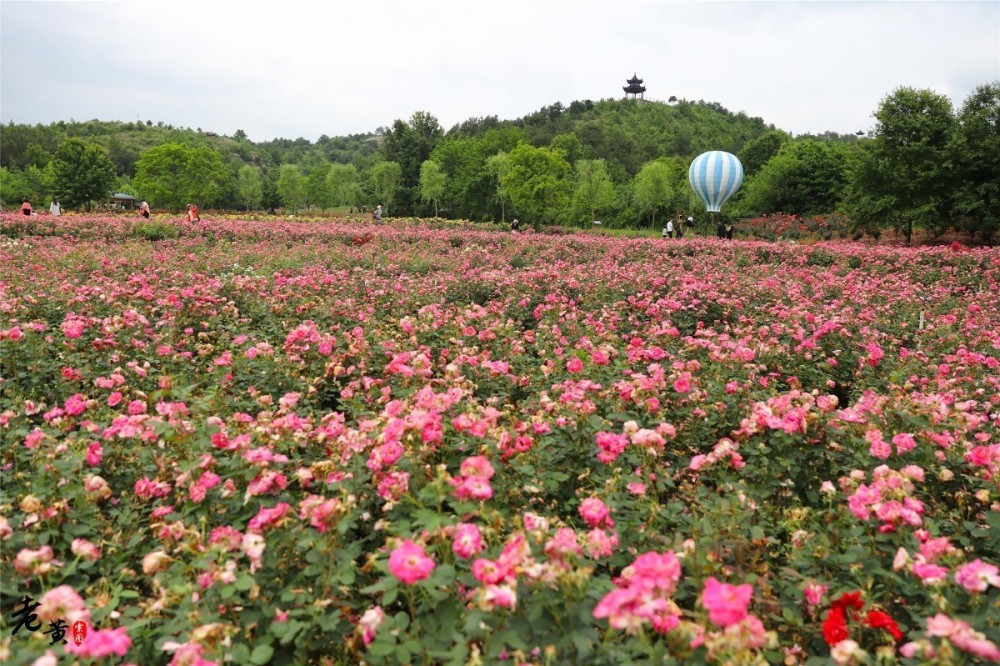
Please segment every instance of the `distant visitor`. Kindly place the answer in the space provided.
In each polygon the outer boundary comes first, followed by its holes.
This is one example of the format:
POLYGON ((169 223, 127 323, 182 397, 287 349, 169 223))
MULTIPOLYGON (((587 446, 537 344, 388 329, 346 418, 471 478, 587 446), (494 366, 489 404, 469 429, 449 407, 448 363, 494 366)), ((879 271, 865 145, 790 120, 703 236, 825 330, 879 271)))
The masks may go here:
POLYGON ((61 215, 61 207, 57 199, 53 199, 50 205, 49 211, 52 216, 57 217, 61 215))
POLYGON ((376 208, 373 214, 374 221, 382 221, 382 207, 380 203, 376 208))
POLYGON ((32 213, 32 207, 30 203, 27 199, 24 199, 20 210, 23 215, 30 216, 32 213))
POLYGON ((187 204, 187 218, 189 222, 200 222, 200 215, 199 210, 197 205, 193 204, 187 204))
POLYGON ((148 202, 142 201, 139 208, 140 215, 148 220, 150 216, 150 210, 148 202))

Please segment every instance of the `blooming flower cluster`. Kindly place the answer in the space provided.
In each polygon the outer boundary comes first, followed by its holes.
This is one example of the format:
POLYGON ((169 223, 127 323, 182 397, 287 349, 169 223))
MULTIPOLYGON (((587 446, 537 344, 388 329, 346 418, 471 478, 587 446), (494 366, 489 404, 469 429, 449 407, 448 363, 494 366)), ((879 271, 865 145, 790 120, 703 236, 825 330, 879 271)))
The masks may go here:
MULTIPOLYGON (((292 643, 304 662, 607 663, 653 660, 699 663, 804 663, 813 657, 845 663, 898 658, 983 661, 994 657, 995 608, 1000 599, 995 538, 1000 501, 1000 255, 996 249, 898 248, 842 243, 808 245, 496 233, 470 224, 402 221, 375 227, 354 220, 207 220, 199 226, 166 221, 172 237, 152 242, 123 217, 67 216, 26 228, 15 216, 0 213, 0 233, 31 236, 28 244, 0 246, 1 434, 8 443, 0 463, 0 526, 6 587, 42 598, 40 616, 96 620, 77 658, 119 657, 128 663, 264 663, 292 643), (922 637, 914 618, 931 618, 922 637)), ((62 660, 67 649, 28 640, 17 660, 62 660)))

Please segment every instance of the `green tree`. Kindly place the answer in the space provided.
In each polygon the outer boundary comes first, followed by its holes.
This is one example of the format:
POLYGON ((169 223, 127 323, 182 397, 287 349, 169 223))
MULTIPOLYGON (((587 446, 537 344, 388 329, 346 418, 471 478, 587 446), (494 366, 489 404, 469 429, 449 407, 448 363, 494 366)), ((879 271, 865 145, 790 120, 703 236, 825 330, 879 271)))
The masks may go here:
POLYGON ((112 134, 108 142, 108 150, 109 156, 116 169, 118 175, 124 175, 130 177, 134 176, 136 163, 139 157, 138 151, 134 148, 123 143, 117 134, 112 134))
POLYGON ((135 189, 154 206, 178 210, 188 203, 198 203, 206 207, 214 204, 229 177, 218 154, 207 147, 192 148, 178 143, 168 143, 148 149, 142 154, 136 164, 136 174, 132 182, 135 189))
POLYGON ((262 170, 262 208, 272 212, 281 206, 282 202, 277 190, 277 183, 279 172, 279 168, 266 168, 262 170))
POLYGON ((286 211, 293 215, 297 213, 301 205, 304 193, 304 184, 302 176, 298 167, 291 164, 282 164, 279 169, 279 173, 276 185, 278 195, 283 203, 286 211))
POLYGON ((43 169, 52 160, 52 155, 42 147, 36 143, 30 143, 18 161, 20 167, 26 168, 29 166, 34 166, 43 169))
POLYGON ((332 202, 332 198, 326 185, 326 177, 331 167, 330 163, 323 161, 311 165, 308 175, 305 180, 305 189, 307 197, 307 205, 311 204, 323 209, 329 208, 332 202))
POLYGON ((25 198, 37 208, 46 205, 52 193, 53 172, 51 165, 43 169, 32 165, 24 169, 10 169, 6 167, 0 167, 0 203, 9 208, 18 208, 25 198))
POLYGON ((799 140, 785 145, 755 176, 748 178, 741 207, 743 211, 755 214, 781 212, 803 215, 834 212, 842 198, 847 184, 848 149, 845 144, 834 144, 812 140, 799 140))
MULTIPOLYGON (((443 135, 443 131, 437 119, 427 112, 417 111, 406 124, 401 120, 396 120, 384 137, 382 149, 386 162, 396 162, 400 167, 400 177, 396 188, 398 192, 398 206, 403 213, 410 213, 420 196, 419 178, 421 166, 430 156, 436 145, 443 135)), ((395 190, 392 197, 397 198, 395 190)))
POLYGON ((373 192, 378 202, 382 204, 386 214, 395 199, 396 195, 400 188, 402 170, 398 163, 390 161, 383 161, 375 164, 371 171, 370 176, 373 192))
POLYGON ((960 218, 962 227, 974 234, 978 233, 985 242, 991 242, 993 237, 1000 229, 1000 81, 980 86, 966 99, 958 115, 958 124, 953 151, 953 159, 957 173, 954 196, 956 212, 960 218))
POLYGON ((931 91, 903 87, 896 90, 883 101, 875 114, 877 123, 871 140, 862 143, 852 165, 849 191, 845 198, 848 215, 857 226, 878 233, 887 226, 902 233, 909 245, 915 227, 938 231, 945 229, 951 223, 948 216, 954 179, 949 159, 956 123, 949 98, 931 91))
POLYGON ((446 178, 440 166, 435 162, 431 160, 427 160, 421 165, 420 178, 421 197, 424 202, 432 201, 434 206, 434 216, 438 218, 438 202, 445 189, 446 178))
POLYGON ((55 182, 54 165, 50 162, 44 169, 32 164, 21 170, 19 182, 23 196, 27 197, 36 207, 46 206, 53 195, 55 182))
POLYGON ((598 160, 580 160, 576 162, 577 180, 577 187, 575 195, 575 200, 579 208, 586 208, 589 212, 589 221, 596 220, 596 210, 608 207, 614 200, 614 186, 608 173, 605 161, 600 159, 598 160))
POLYGON ((0 205, 6 208, 15 208, 22 203, 22 199, 28 197, 27 191, 23 182, 23 175, 19 169, 4 167, 0 167, 0 205))
POLYGON ((110 194, 116 179, 114 166, 100 146, 72 137, 59 145, 52 162, 55 179, 55 193, 63 206, 69 208, 84 206, 88 211, 92 201, 105 199, 110 194))
POLYGON ((562 150, 564 159, 571 164, 575 164, 585 157, 586 150, 576 133, 564 133, 553 137, 548 147, 552 150, 562 150))
POLYGON ((446 176, 446 187, 442 199, 449 202, 452 217, 462 217, 478 220, 491 220, 504 213, 495 198, 495 181, 485 166, 488 159, 499 152, 513 149, 523 138, 523 133, 516 127, 505 127, 500 129, 492 128, 472 137, 458 135, 447 138, 438 143, 430 158, 441 166, 446 176))
POLYGON ((334 204, 340 206, 354 206, 360 204, 363 193, 360 186, 358 169, 354 165, 348 164, 332 164, 326 176, 326 187, 330 197, 334 204))
POLYGON ((674 197, 674 191, 671 185, 672 176, 670 167, 662 161, 653 161, 644 165, 635 178, 633 184, 634 196, 641 211, 652 213, 651 226, 655 227, 655 219, 657 211, 661 208, 669 205, 674 197))
POLYGON ((501 220, 502 224, 506 224, 505 217, 505 203, 510 200, 509 193, 503 184, 507 178, 511 167, 509 156, 506 152, 501 151, 496 154, 487 158, 485 165, 485 169, 495 184, 495 197, 501 206, 501 220))
POLYGON ((772 130, 747 141, 739 152, 737 156, 743 166, 745 176, 749 177, 756 173, 768 163, 788 141, 788 135, 778 130, 772 130))
POLYGON ((510 169, 502 179, 503 188, 509 193, 514 208, 528 216, 536 226, 544 222, 554 221, 562 216, 568 204, 571 187, 570 181, 571 167, 563 158, 561 151, 553 151, 546 148, 537 148, 527 143, 522 143, 509 152, 510 169))
POLYGON ((238 183, 237 187, 240 200, 244 205, 247 211, 258 208, 262 202, 263 192, 260 170, 253 165, 248 164, 241 166, 238 172, 238 183))

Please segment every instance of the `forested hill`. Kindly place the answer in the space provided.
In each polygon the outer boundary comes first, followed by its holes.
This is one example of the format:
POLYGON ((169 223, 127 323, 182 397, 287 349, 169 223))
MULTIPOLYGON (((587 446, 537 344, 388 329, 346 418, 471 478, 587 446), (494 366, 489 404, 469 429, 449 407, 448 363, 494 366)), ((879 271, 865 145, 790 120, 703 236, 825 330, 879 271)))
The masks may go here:
MULTIPOLYGON (((691 156, 709 148, 737 152, 747 140, 775 128, 759 118, 731 112, 716 103, 682 101, 672 104, 623 100, 585 101, 563 105, 559 102, 518 119, 502 121, 495 116, 468 119, 443 134, 445 139, 478 137, 491 128, 514 127, 522 131, 524 139, 536 146, 549 146, 558 135, 575 134, 579 142, 559 140, 572 163, 581 151, 589 158, 606 160, 613 165, 621 165, 627 177, 635 174, 644 162, 663 156, 691 156)), ((358 165, 377 151, 382 137, 391 128, 380 128, 370 133, 336 137, 322 136, 314 142, 301 138, 251 142, 241 130, 229 137, 209 130, 185 128, 149 121, 127 122, 92 120, 88 121, 62 121, 47 125, 10 124, 0 127, 0 167, 41 166, 64 139, 75 137, 96 143, 105 148, 119 175, 134 176, 135 163, 144 150, 167 143, 181 143, 192 147, 205 146, 217 152, 264 168, 290 164, 308 166, 318 161, 358 165)))
POLYGON ((302 138, 293 140, 281 138, 252 143, 241 129, 231 137, 200 129, 182 128, 150 121, 131 122, 91 120, 82 122, 62 121, 48 125, 10 124, 0 127, 0 166, 22 168, 45 161, 44 156, 53 154, 60 143, 66 139, 75 137, 101 145, 114 163, 118 174, 130 177, 134 175, 135 164, 142 152, 150 148, 169 143, 179 143, 194 147, 205 146, 223 155, 231 155, 243 162, 262 166, 275 166, 286 163, 303 164, 319 160, 332 162, 349 163, 374 153, 378 146, 378 136, 373 133, 335 137, 321 136, 315 143, 302 138))
MULTIPOLYGON (((725 150, 741 156, 749 174, 792 138, 759 118, 731 112, 714 102, 674 100, 669 103, 617 99, 553 104, 518 119, 502 120, 495 116, 468 119, 446 131, 432 113, 421 111, 363 135, 251 141, 242 130, 229 137, 206 129, 179 128, 151 121, 62 121, 47 125, 8 125, 0 127, 0 198, 5 206, 18 205, 22 197, 41 203, 55 196, 73 208, 101 203, 111 189, 149 200, 155 208, 178 209, 187 201, 197 201, 207 208, 292 210, 382 204, 395 215, 437 215, 478 220, 503 219, 508 212, 535 220, 570 222, 601 214, 608 222, 629 224, 646 214, 689 207, 685 164, 705 150, 725 150), (588 203, 575 199, 582 168, 591 187, 588 203), (505 164, 522 166, 509 181, 505 164), (72 161, 89 166, 74 170, 72 161)), ((825 142, 856 138, 824 135, 825 142)))
POLYGON ((671 104, 625 100, 605 100, 594 102, 588 100, 574 102, 567 106, 557 103, 516 120, 500 121, 495 117, 469 120, 454 127, 447 133, 447 137, 473 137, 492 127, 515 127, 521 130, 529 142, 536 146, 552 146, 552 142, 567 151, 568 162, 573 163, 579 158, 605 159, 614 172, 619 165, 625 172, 617 175, 631 177, 648 161, 667 156, 692 157, 706 150, 724 150, 735 153, 741 149, 745 142, 775 128, 758 117, 749 117, 744 112, 732 113, 717 103, 679 101, 671 104), (579 143, 566 136, 575 135, 579 143))
POLYGON ((794 137, 759 118, 731 112, 716 103, 671 99, 669 103, 638 100, 576 101, 567 106, 557 103, 517 119, 502 120, 494 116, 467 119, 446 131, 435 116, 422 110, 365 135, 251 142, 242 130, 231 136, 146 122, 60 122, 45 126, 9 125, 0 127, 0 205, 18 207, 23 198, 42 205, 55 196, 69 209, 106 205, 113 190, 148 200, 154 208, 175 211, 194 201, 206 209, 281 210, 286 214, 381 204, 389 216, 429 216, 480 221, 518 219, 532 223, 617 226, 656 225, 666 216, 705 210, 687 181, 692 158, 707 150, 734 152, 744 167, 744 181, 721 215, 732 220, 779 212, 796 216, 845 214, 854 226, 876 235, 889 228, 910 237, 916 228, 940 235, 951 228, 968 231, 988 242, 1000 229, 1000 115, 1000 81, 979 85, 960 107, 933 90, 899 87, 875 109, 876 127, 867 135, 840 135, 832 132, 794 137))

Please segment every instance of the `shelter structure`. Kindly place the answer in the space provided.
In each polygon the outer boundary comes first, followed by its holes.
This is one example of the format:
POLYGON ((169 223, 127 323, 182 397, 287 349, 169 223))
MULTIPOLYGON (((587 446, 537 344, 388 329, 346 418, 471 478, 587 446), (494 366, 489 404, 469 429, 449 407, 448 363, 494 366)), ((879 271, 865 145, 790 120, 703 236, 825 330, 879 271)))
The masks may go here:
POLYGON ((628 86, 623 87, 627 98, 631 95, 633 99, 644 99, 644 93, 647 89, 642 85, 643 80, 638 78, 635 73, 631 79, 627 80, 628 86))
POLYGON ((108 199, 108 206, 113 210, 132 210, 136 208, 138 204, 138 200, 133 196, 123 193, 115 193, 108 199))

